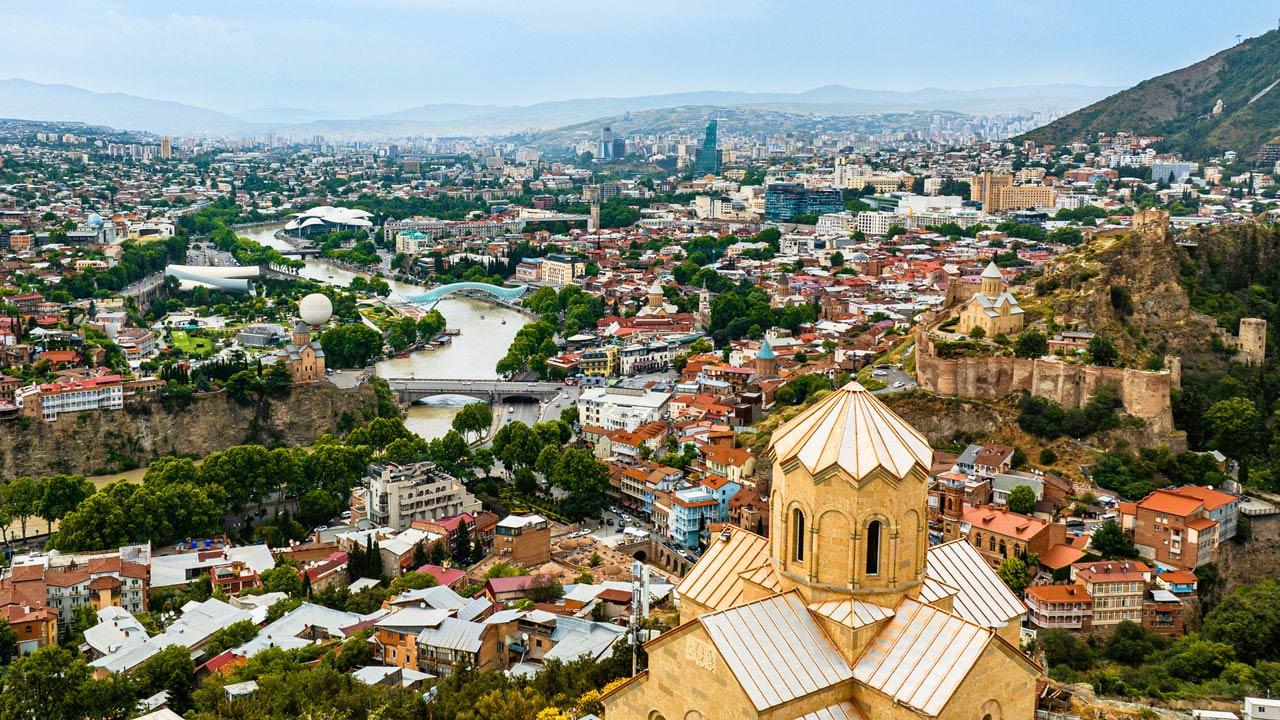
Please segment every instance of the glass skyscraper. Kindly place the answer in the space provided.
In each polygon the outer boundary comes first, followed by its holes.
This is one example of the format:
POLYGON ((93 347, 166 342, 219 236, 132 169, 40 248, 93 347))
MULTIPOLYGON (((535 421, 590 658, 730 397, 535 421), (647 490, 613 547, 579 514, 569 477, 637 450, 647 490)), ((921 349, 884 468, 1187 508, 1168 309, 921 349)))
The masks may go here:
POLYGON ((718 175, 721 171, 721 162, 717 138, 717 120, 713 119, 707 125, 705 137, 702 145, 698 151, 695 163, 695 175, 704 175, 709 174, 718 175))

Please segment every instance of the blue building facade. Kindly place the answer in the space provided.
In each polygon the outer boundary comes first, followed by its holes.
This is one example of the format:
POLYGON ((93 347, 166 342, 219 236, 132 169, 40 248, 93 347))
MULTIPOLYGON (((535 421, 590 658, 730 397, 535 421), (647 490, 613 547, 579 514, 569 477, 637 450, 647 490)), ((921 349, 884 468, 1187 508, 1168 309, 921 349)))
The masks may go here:
POLYGON ((843 211, 844 205, 841 191, 834 189, 809 188, 799 183, 780 182, 767 185, 765 196, 765 220, 778 222, 787 221, 798 215, 818 215, 843 211))

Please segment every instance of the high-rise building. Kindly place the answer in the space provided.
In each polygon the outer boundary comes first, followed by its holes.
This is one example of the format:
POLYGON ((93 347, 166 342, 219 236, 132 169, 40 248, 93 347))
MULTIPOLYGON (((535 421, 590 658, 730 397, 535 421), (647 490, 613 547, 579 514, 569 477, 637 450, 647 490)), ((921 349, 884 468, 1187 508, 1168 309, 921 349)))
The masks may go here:
POLYGON ((172 159, 172 140, 168 137, 163 137, 160 142, 160 155, 161 159, 172 159))
POLYGON ((838 212, 844 209, 842 194, 839 190, 823 188, 809 188, 799 183, 789 182, 770 183, 765 190, 765 219, 771 221, 786 221, 798 215, 817 215, 838 212))
POLYGON ((606 126, 602 129, 598 147, 599 152, 598 157, 602 160, 617 160, 626 156, 625 142, 622 138, 615 136, 610 126, 606 126))
POLYGON ((717 120, 713 119, 707 125, 705 137, 702 145, 698 151, 695 166, 695 175, 704 175, 709 174, 718 175, 721 170, 721 161, 717 136, 717 120))

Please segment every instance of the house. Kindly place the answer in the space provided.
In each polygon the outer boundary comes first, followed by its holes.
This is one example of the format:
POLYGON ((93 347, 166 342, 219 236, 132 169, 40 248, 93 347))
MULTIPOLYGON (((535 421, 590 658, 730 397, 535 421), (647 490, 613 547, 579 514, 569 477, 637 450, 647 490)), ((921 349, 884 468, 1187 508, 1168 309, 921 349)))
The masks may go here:
MULTIPOLYGON (((1219 523, 1209 517, 1206 501, 1194 495, 1161 489, 1154 491, 1134 504, 1122 503, 1119 507, 1121 527, 1129 534, 1142 557, 1168 567, 1193 570, 1215 560, 1218 541, 1219 523)), ((1220 515, 1228 512, 1229 504, 1219 506, 1220 515)))
POLYGON ((539 515, 516 516, 511 515, 498 522, 495 531, 494 552, 499 559, 526 567, 536 567, 549 562, 551 557, 550 542, 551 533, 549 520, 539 515))
POLYGON ((1136 561, 1096 561, 1071 565, 1071 579, 1075 584, 1083 586, 1094 602, 1093 627, 1114 626, 1125 620, 1141 624, 1147 584, 1150 580, 1151 569, 1143 563, 1136 561))
POLYGON ((1210 519, 1218 523, 1218 539, 1219 543, 1235 538, 1241 500, 1239 496, 1228 494, 1206 487, 1189 485, 1171 488, 1171 492, 1196 498, 1202 501, 1206 515, 1210 519))
POLYGON ((1091 627, 1093 611, 1093 599, 1083 586, 1074 584, 1052 584, 1050 585, 1036 585, 1026 588, 1024 595, 1027 608, 1027 618, 1031 624, 1040 629, 1054 629, 1087 630, 1091 627))
POLYGON ((755 457, 747 448, 737 448, 727 444, 714 444, 704 449, 703 454, 707 472, 721 477, 740 486, 755 486, 748 480, 755 470, 755 457))
POLYGON ((995 568, 1006 559, 1012 557, 1020 557, 1030 553, 1045 555, 1054 547, 1065 543, 1065 526, 1015 513, 1007 509, 989 506, 974 508, 965 508, 961 518, 961 530, 971 544, 995 568))

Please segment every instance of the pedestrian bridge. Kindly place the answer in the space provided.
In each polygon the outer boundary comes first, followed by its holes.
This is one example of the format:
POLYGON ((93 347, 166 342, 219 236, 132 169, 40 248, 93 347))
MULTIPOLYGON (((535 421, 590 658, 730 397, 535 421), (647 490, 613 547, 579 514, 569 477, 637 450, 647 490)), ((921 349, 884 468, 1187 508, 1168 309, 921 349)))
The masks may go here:
POLYGON ((504 287, 480 282, 459 282, 440 286, 419 294, 407 296, 406 300, 418 304, 433 305, 448 295, 461 292, 480 292, 488 294, 506 303, 513 303, 528 290, 527 286, 504 287))
POLYGON ((389 387, 403 404, 412 404, 428 397, 443 395, 453 395, 473 397, 491 404, 518 399, 540 401, 552 398, 564 390, 563 384, 552 382, 526 382, 495 380, 475 380, 420 378, 386 378, 389 387))

